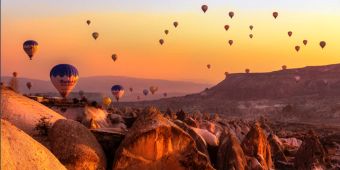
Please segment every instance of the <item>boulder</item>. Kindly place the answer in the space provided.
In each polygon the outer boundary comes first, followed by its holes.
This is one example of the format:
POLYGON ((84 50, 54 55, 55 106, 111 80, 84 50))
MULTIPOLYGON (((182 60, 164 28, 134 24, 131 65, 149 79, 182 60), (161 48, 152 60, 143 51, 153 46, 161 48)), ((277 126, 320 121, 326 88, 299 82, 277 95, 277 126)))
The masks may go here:
POLYGON ((231 169, 240 170, 245 170, 247 166, 247 161, 243 151, 239 142, 237 138, 234 133, 228 132, 230 133, 226 134, 224 138, 223 138, 218 150, 217 157, 217 169, 220 170, 233 170, 231 169))
POLYGON ((204 139, 199 135, 191 128, 183 122, 179 120, 176 120, 174 123, 181 128, 192 137, 196 144, 197 149, 204 154, 209 158, 209 154, 207 149, 207 145, 204 139))
POLYGON ((116 153, 114 165, 112 169, 118 170, 123 169, 136 169, 140 170, 145 169, 168 169, 172 170, 191 169, 213 169, 208 158, 197 149, 195 142, 187 133, 170 121, 162 116, 160 112, 153 108, 148 108, 139 116, 122 142, 116 153))
POLYGON ((295 164, 296 169, 300 170, 307 169, 315 169, 318 167, 325 169, 324 167, 325 163, 326 155, 325 151, 317 136, 313 133, 310 133, 304 140, 297 153, 296 154, 294 161, 294 166, 295 164))
POLYGON ((26 133, 31 136, 36 136, 39 132, 35 129, 39 121, 43 118, 48 118, 49 123, 53 124, 56 121, 60 119, 65 119, 64 117, 47 107, 43 105, 36 101, 32 100, 13 91, 5 88, 1 88, 1 118, 10 122, 17 127, 22 130, 26 133))
POLYGON ((278 167, 277 165, 281 164, 283 162, 288 162, 288 161, 284 153, 284 147, 282 143, 278 137, 274 134, 270 134, 268 138, 268 142, 269 140, 271 150, 272 158, 276 167, 278 167), (280 164, 279 162, 280 160, 280 164))
POLYGON ((244 152, 247 156, 256 158, 265 170, 273 168, 273 165, 271 155, 271 150, 270 145, 259 123, 258 122, 254 124, 254 125, 244 139, 241 145, 244 152))
POLYGON ((66 169, 59 161, 49 150, 22 131, 9 122, 5 120, 1 119, 1 170, 28 169, 43 170, 47 169, 66 170, 66 169))
POLYGON ((106 158, 101 146, 98 142, 93 134, 84 126, 80 123, 72 120, 58 120, 52 127, 49 133, 49 137, 51 148, 51 150, 54 154, 65 166, 69 170, 80 170, 82 169, 97 170, 106 169, 106 158))

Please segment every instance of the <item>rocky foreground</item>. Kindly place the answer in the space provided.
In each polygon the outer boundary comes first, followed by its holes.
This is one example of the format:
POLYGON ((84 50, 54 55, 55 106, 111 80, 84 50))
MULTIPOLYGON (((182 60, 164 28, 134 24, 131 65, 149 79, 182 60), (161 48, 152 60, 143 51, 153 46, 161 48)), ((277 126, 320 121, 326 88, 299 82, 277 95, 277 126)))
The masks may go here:
MULTIPOLYGON (((16 121, 32 121, 32 119, 23 119, 19 117, 15 119, 1 116, 1 169, 63 169, 76 170, 89 169, 93 170, 116 169, 168 169, 172 170, 183 169, 211 169, 228 170, 257 169, 261 170, 278 169, 299 169, 304 170, 315 169, 340 169, 340 128, 323 125, 311 125, 270 121, 264 118, 254 121, 222 119, 217 115, 203 115, 186 113, 182 111, 174 112, 170 110, 163 112, 153 107, 142 109, 136 109, 114 110, 108 114, 105 110, 94 108, 86 108, 82 118, 78 116, 75 120, 61 118, 57 119, 46 119, 34 120, 36 125, 47 129, 46 133, 41 133, 42 128, 33 128, 40 133, 30 133, 25 128, 22 132, 16 121)), ((17 108, 26 103, 26 99, 20 99, 21 103, 17 103, 17 108)), ((36 115, 37 110, 31 109, 31 114, 36 115)), ((33 121, 25 124, 31 125, 33 121)), ((30 105, 36 105, 33 101, 30 105)), ((13 93, 14 97, 18 95, 13 93)))

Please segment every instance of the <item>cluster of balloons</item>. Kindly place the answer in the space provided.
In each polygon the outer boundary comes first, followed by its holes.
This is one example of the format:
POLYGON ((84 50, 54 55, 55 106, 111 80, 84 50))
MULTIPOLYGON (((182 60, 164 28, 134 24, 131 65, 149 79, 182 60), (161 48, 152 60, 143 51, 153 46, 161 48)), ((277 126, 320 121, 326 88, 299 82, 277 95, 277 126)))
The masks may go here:
MULTIPOLYGON (((166 42, 165 41, 162 37, 160 40, 159 38, 159 44, 162 45, 166 42)), ((177 21, 174 21, 173 24, 174 27, 177 28, 179 24, 177 21)), ((169 30, 167 29, 165 30, 164 31, 165 35, 168 35, 169 34, 169 30)))

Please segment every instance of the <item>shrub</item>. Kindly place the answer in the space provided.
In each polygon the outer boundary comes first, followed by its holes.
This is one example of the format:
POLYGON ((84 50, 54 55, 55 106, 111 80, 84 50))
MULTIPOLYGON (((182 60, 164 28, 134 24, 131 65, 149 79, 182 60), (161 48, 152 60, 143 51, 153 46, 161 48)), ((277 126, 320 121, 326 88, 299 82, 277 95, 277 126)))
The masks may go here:
POLYGON ((51 121, 50 123, 50 119, 51 118, 47 117, 44 116, 40 118, 34 129, 39 132, 37 133, 41 136, 48 136, 48 132, 52 125, 51 121))

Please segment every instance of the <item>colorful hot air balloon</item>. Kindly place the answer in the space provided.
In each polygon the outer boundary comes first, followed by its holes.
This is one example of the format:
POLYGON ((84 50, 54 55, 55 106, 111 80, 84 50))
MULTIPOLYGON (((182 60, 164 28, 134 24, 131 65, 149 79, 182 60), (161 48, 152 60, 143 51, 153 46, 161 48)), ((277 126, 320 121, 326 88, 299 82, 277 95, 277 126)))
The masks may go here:
POLYGON ((224 27, 226 31, 228 31, 230 27, 229 25, 225 25, 224 27))
POLYGON ((158 92, 158 87, 156 86, 151 86, 149 89, 152 94, 153 96, 157 90, 158 92))
POLYGON ((173 24, 176 29, 178 25, 179 25, 177 21, 176 21, 174 22, 173 23, 173 24))
POLYGON ((277 18, 279 14, 277 13, 279 12, 273 12, 273 14, 272 14, 275 19, 277 18))
POLYGON ((308 42, 308 40, 303 40, 303 44, 306 46, 308 42))
POLYGON ((131 86, 129 89, 130 92, 133 92, 133 88, 131 86))
POLYGON ((234 12, 230 11, 229 13, 229 17, 232 18, 234 17, 234 12))
POLYGON ((30 90, 32 86, 32 83, 31 82, 27 82, 26 85, 26 87, 30 90))
POLYGON ((287 68, 286 64, 285 66, 284 64, 282 67, 282 70, 286 70, 287 68))
POLYGON ((211 65, 209 64, 207 64, 207 68, 210 69, 211 67, 211 65))
POLYGON ((293 33, 291 32, 293 31, 289 31, 288 34, 289 37, 291 37, 293 33))
POLYGON ((250 30, 253 30, 254 26, 253 28, 253 25, 251 25, 249 26, 250 30))
POLYGON ((253 38, 253 34, 249 34, 249 37, 252 39, 253 38))
POLYGON ((114 85, 113 87, 112 85, 111 91, 114 97, 116 98, 117 102, 119 102, 119 99, 123 96, 125 92, 123 86, 119 85, 114 85))
POLYGON ((164 44, 164 40, 162 39, 159 40, 160 45, 163 45, 164 44))
POLYGON ((318 44, 320 45, 322 49, 326 46, 326 42, 324 41, 322 41, 318 44))
POLYGON ((92 36, 95 40, 99 37, 99 33, 95 32, 94 33, 93 31, 92 36))
POLYGON ((112 54, 112 57, 111 57, 114 62, 117 60, 117 55, 116 54, 112 54))
POLYGON ((201 8, 204 13, 208 10, 208 6, 206 5, 202 5, 201 8))
POLYGON ((229 40, 228 42, 231 47, 233 43, 233 40, 229 40))
POLYGON ((143 93, 146 97, 149 93, 150 92, 146 89, 145 90, 144 88, 143 93))
POLYGON ((52 82, 52 83, 59 92, 60 93, 62 97, 66 98, 75 86, 77 83, 79 78, 78 71, 74 66, 67 64, 60 64, 53 67, 50 72, 50 78, 52 82))
POLYGON ((86 21, 87 25, 90 25, 92 23, 90 22, 92 21, 88 20, 86 21))
POLYGON ((247 74, 250 73, 250 69, 245 69, 245 71, 247 74))
POLYGON ((103 97, 102 102, 106 108, 107 107, 110 105, 112 101, 110 97, 103 97))
POLYGON ((300 49, 300 46, 295 46, 295 49, 298 53, 300 49))
POLYGON ((38 49, 38 43, 36 41, 32 40, 28 40, 23 43, 23 48, 27 55, 29 56, 30 60, 32 60, 33 56, 34 56, 38 49))
POLYGON ((164 32, 167 36, 169 32, 169 30, 166 30, 164 32))

